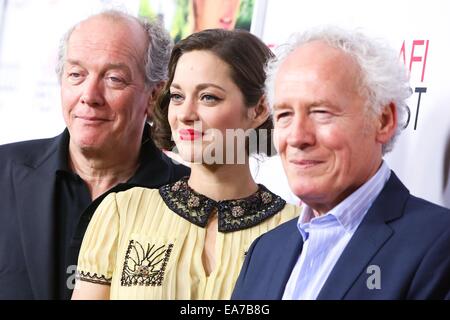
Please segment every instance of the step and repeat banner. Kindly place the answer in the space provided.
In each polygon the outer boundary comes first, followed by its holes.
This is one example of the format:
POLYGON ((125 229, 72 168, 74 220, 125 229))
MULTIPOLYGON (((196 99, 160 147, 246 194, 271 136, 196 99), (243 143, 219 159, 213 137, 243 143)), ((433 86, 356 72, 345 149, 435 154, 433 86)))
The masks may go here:
MULTIPOLYGON (((249 29, 273 48, 283 43, 292 32, 319 25, 330 24, 350 28, 358 28, 371 35, 387 39, 398 51, 400 60, 410 69, 413 94, 409 101, 411 113, 409 125, 398 140, 393 152, 385 157, 387 162, 396 172, 413 194, 450 208, 450 88, 448 77, 450 70, 450 0, 434 0, 426 2, 415 0, 388 0, 368 1, 346 0, 317 0, 313 1, 295 0, 201 0, 125 0, 121 1, 105 0, 0 0, 0 144, 24 140, 56 136, 64 127, 60 108, 59 85, 54 71, 59 40, 64 32, 76 22, 104 8, 120 8, 132 13, 161 19, 176 41, 195 31, 209 27, 240 28, 249 29)), ((252 168, 256 179, 284 197, 290 202, 299 201, 290 193, 278 157, 262 161, 252 161, 252 168)))

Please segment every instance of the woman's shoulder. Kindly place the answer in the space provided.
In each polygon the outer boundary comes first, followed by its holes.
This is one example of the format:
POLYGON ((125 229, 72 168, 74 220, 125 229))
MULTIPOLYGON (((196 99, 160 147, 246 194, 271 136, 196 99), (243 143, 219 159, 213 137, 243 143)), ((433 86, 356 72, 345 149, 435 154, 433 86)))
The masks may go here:
POLYGON ((109 197, 112 196, 114 199, 116 207, 118 212, 122 215, 126 213, 128 216, 132 212, 146 211, 151 210, 160 206, 163 201, 160 194, 159 189, 148 188, 144 187, 134 187, 127 190, 111 194, 109 197))
POLYGON ((130 202, 130 201, 134 202, 138 202, 145 201, 150 199, 157 200, 160 198, 159 191, 159 189, 154 189, 143 187, 133 187, 133 188, 123 191, 115 193, 115 196, 117 203, 130 202))
POLYGON ((132 188, 115 194, 115 203, 117 215, 120 217, 120 223, 124 229, 129 230, 126 232, 133 232, 138 233, 142 232, 146 233, 146 231, 142 231, 143 226, 148 226, 143 229, 156 231, 158 223, 156 221, 160 222, 168 218, 167 211, 170 210, 166 205, 160 194, 160 190, 141 187, 134 187, 132 188))

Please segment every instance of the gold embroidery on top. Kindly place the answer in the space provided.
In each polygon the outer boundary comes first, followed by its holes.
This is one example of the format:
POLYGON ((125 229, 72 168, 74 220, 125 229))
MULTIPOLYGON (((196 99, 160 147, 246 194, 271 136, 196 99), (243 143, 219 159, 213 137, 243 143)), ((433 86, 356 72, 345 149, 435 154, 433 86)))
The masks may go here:
POLYGON ((124 265, 122 273, 121 282, 121 286, 132 286, 136 285, 145 286, 161 286, 164 278, 164 275, 169 258, 173 248, 173 244, 157 246, 154 244, 147 243, 145 247, 138 241, 134 240, 130 240, 126 253, 124 265))

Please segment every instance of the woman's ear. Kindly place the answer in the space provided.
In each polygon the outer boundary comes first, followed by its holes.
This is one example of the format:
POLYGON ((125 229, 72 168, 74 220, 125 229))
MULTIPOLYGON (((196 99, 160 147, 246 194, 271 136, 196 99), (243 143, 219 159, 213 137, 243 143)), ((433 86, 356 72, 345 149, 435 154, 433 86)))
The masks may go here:
POLYGON ((249 117, 252 123, 252 128, 257 128, 263 124, 270 116, 270 110, 265 96, 263 95, 255 106, 249 109, 249 117))
POLYGON ((398 118, 397 109, 395 103, 392 102, 387 105, 383 107, 382 113, 378 116, 377 133, 377 141, 382 144, 386 143, 392 138, 395 133, 397 126, 398 118))
POLYGON ((165 84, 165 82, 161 81, 151 87, 151 91, 148 99, 147 106, 146 115, 147 113, 147 119, 151 119, 153 113, 154 107, 159 95, 165 84))

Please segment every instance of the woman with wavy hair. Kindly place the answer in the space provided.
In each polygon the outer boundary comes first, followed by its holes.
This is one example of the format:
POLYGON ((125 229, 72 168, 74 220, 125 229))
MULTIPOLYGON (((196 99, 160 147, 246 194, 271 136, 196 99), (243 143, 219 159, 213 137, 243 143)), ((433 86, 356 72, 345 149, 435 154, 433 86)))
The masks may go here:
POLYGON ((252 153, 272 153, 271 133, 273 125, 264 94, 265 66, 272 53, 257 37, 245 31, 231 31, 215 29, 196 33, 181 41, 174 47, 169 64, 169 79, 160 97, 154 112, 153 138, 161 148, 172 149, 175 145, 182 159, 191 163, 191 175, 159 189, 133 188, 123 192, 110 194, 100 205, 91 221, 83 241, 78 264, 78 279, 73 298, 77 299, 229 299, 249 246, 260 235, 297 216, 300 209, 289 204, 263 186, 255 183, 250 172, 248 158, 252 153))

